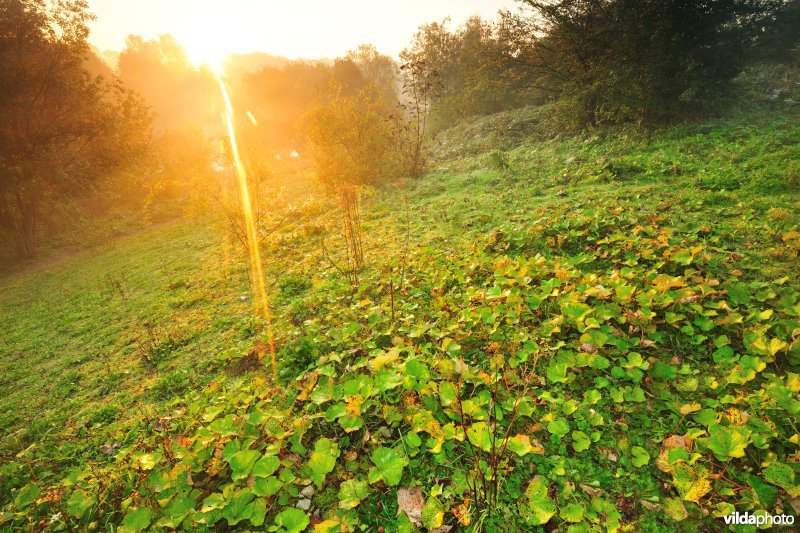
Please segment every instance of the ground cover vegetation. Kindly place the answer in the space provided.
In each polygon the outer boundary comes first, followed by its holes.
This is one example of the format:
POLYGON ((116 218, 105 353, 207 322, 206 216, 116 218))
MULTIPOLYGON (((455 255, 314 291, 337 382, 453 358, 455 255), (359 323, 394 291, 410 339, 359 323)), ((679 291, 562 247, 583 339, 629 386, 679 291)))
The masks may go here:
MULTIPOLYGON (((800 514, 800 283, 800 80, 795 59, 797 2, 644 3, 663 27, 625 33, 637 11, 624 1, 522 3, 544 15, 533 29, 530 14, 503 14, 497 24, 474 20, 452 31, 444 24, 424 26, 397 66, 367 46, 332 64, 286 62, 243 77, 281 86, 297 76, 318 76, 320 91, 285 96, 304 99, 275 120, 288 129, 277 143, 256 127, 242 132, 275 335, 281 377, 276 383, 264 366, 264 317, 253 312, 252 277, 227 148, 220 156, 202 150, 203 128, 153 132, 160 178, 149 185, 175 200, 186 172, 198 186, 189 214, 38 269, 0 279, 0 345, 3 395, 0 401, 0 527, 11 530, 528 531, 694 531, 723 529, 723 517, 733 512, 800 514), (643 68, 623 73, 596 49, 591 83, 536 75, 530 59, 559 52, 564 69, 580 54, 569 44, 636 44, 648 34, 654 38, 631 49, 643 68), (669 59, 679 74, 668 73, 657 47, 692 27, 711 33, 669 59), (732 53, 722 72, 710 73, 700 50, 732 53), (677 29, 666 13, 688 17, 698 25, 677 29), (530 87, 533 77, 555 90, 548 96, 530 87), (659 90, 681 77, 681 92, 659 90), (502 83, 502 92, 481 84, 502 83)), ((256 85, 237 98, 258 102, 256 85)), ((185 76, 209 76, 189 68, 185 76)))

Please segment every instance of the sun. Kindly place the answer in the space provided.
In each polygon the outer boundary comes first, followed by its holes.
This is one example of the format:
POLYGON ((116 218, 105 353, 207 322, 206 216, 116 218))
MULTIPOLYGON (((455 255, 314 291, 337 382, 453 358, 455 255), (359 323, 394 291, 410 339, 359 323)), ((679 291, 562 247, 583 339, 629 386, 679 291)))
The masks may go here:
POLYGON ((197 39, 184 39, 180 41, 185 48, 190 61, 197 67, 208 66, 215 70, 219 69, 224 59, 230 52, 216 42, 198 37, 197 39))
POLYGON ((220 38, 209 38, 208 33, 202 30, 198 30, 178 37, 178 42, 180 42, 186 50, 186 53, 194 66, 199 67, 206 65, 216 70, 222 65, 222 61, 230 52, 220 38))
POLYGON ((226 20, 224 15, 210 12, 196 12, 186 19, 183 26, 175 31, 175 37, 185 48, 191 62, 198 67, 206 65, 214 69, 218 69, 225 57, 231 53, 236 45, 238 38, 236 27, 226 20))

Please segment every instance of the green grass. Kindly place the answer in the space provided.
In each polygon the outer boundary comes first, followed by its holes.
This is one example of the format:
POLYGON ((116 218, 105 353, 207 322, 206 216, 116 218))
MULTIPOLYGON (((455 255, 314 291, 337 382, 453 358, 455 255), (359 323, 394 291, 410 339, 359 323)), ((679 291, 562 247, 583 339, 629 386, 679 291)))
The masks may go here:
MULTIPOLYGON (((122 427, 140 417, 140 409, 151 410, 170 398, 150 391, 174 372, 186 376, 187 386, 199 388, 213 379, 204 371, 220 352, 246 348, 247 342, 242 332, 249 321, 249 303, 238 298, 249 293, 246 282, 241 282, 241 261, 230 261, 228 278, 225 271, 225 246, 207 221, 177 222, 115 242, 101 250, 70 258, 33 274, 3 280, 0 315, 3 325, 2 370, 4 393, 1 401, 3 450, 6 454, 31 445, 45 450, 66 435, 81 431, 86 422, 111 428, 122 427), (101 410, 107 414, 94 422, 101 410), (111 406, 119 412, 111 417, 111 406)), ((81 447, 81 439, 75 439, 74 445, 81 447)))
POLYGON ((302 527, 311 518, 291 508, 310 491, 319 530, 345 523, 351 530, 410 529, 406 515, 397 516, 396 486, 421 486, 426 498, 423 523, 459 525, 453 509, 463 505, 473 530, 531 529, 548 520, 583 531, 626 524, 636 530, 692 530, 718 526, 729 509, 791 512, 800 473, 797 455, 800 287, 798 283, 800 234, 800 110, 787 106, 652 133, 612 132, 544 140, 504 133, 535 122, 535 109, 483 118, 444 133, 436 169, 420 180, 364 194, 365 270, 355 290, 322 255, 318 234, 326 231, 333 261, 343 263, 335 202, 318 194, 269 213, 264 254, 284 387, 268 383, 265 370, 249 369, 260 323, 253 316, 245 254, 212 218, 173 222, 33 272, 0 280, 0 366, 4 395, 0 397, 1 527, 32 529, 42 518, 56 529, 103 529, 122 522, 161 528, 260 527, 260 523, 302 527), (486 462, 507 430, 518 452, 497 453, 502 481, 496 501, 479 507, 481 491, 467 476, 479 447, 486 462), (693 446, 669 455, 664 444, 671 435, 688 435, 693 446), (469 414, 452 398, 456 386, 469 414))

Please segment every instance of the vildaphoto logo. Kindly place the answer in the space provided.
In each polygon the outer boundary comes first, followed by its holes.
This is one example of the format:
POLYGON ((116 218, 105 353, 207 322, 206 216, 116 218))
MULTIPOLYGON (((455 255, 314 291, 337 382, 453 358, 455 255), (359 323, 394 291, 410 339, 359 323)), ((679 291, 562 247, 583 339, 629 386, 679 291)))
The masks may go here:
POLYGON ((795 517, 791 515, 779 514, 781 515, 772 515, 768 513, 758 514, 752 514, 748 512, 735 512, 723 517, 724 521, 726 525, 745 525, 768 526, 787 526, 795 524, 795 517))

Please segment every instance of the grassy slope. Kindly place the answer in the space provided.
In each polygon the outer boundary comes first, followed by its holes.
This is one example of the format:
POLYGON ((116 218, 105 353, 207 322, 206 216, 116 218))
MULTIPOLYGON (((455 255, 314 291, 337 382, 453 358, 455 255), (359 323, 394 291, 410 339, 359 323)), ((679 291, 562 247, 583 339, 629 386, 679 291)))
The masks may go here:
POLYGON ((235 297, 247 292, 246 286, 226 286, 220 266, 222 249, 207 222, 199 226, 178 222, 116 242, 101 250, 77 256, 30 275, 11 278, 3 282, 4 357, 2 375, 9 392, 3 399, 3 425, 6 432, 22 426, 37 439, 68 422, 75 423, 83 417, 90 421, 104 406, 107 418, 114 418, 109 406, 124 412, 135 395, 130 392, 154 382, 153 374, 138 368, 141 358, 150 351, 149 324, 158 340, 167 343, 170 336, 176 340, 170 355, 177 359, 162 367, 161 372, 191 370, 190 362, 207 358, 209 354, 235 345, 235 341, 216 322, 232 308, 235 314, 243 314, 246 307, 235 297))
MULTIPOLYGON (((161 416, 174 415, 170 434, 188 436, 192 452, 183 460, 199 481, 192 490, 176 482, 165 502, 190 503, 198 512, 153 511, 151 521, 194 528, 223 519, 224 505, 200 513, 200 502, 218 490, 227 503, 240 496, 253 514, 252 502, 228 469, 210 475, 214 442, 248 442, 249 428, 230 418, 231 427, 202 428, 230 412, 270 413, 265 420, 295 405, 297 426, 280 453, 284 473, 298 478, 266 500, 267 521, 298 497, 293 486, 313 477, 303 459, 320 436, 330 437, 340 449, 339 465, 313 499, 322 516, 353 524, 397 526, 392 483, 375 480, 357 511, 337 511, 339 482, 353 476, 364 483, 375 448, 402 448, 412 461, 400 484, 420 484, 428 494, 438 478, 447 478, 440 501, 448 523, 456 520, 448 508, 464 501, 465 445, 447 441, 444 456, 415 451, 415 443, 399 437, 410 431, 426 432, 405 410, 420 404, 443 424, 453 414, 434 400, 425 372, 441 387, 448 377, 436 364, 448 353, 485 369, 488 351, 500 349, 509 361, 525 341, 517 333, 524 331, 541 346, 535 408, 529 424, 513 428, 542 444, 546 455, 529 454, 510 461, 500 505, 512 516, 551 512, 534 491, 524 495, 532 471, 546 478, 556 520, 575 518, 598 525, 617 519, 640 528, 675 527, 670 518, 689 513, 696 524, 738 498, 752 468, 775 459, 751 443, 746 459, 732 459, 729 484, 719 478, 724 464, 702 440, 709 425, 691 418, 685 424, 676 407, 696 401, 705 409, 720 413, 732 403, 699 378, 715 376, 722 382, 741 368, 711 363, 711 344, 728 334, 737 353, 757 354, 742 335, 757 324, 751 313, 774 309, 767 337, 790 343, 797 323, 797 243, 782 238, 799 224, 800 111, 781 109, 666 131, 644 140, 632 134, 507 143, 505 152, 483 153, 504 130, 487 118, 444 134, 448 154, 431 175, 405 188, 374 192, 365 202, 365 244, 369 265, 357 295, 321 256, 315 234, 319 226, 335 231, 335 214, 324 199, 303 204, 268 238, 265 254, 285 377, 291 377, 313 363, 337 377, 331 401, 349 405, 361 393, 364 428, 350 426, 298 390, 272 391, 254 375, 236 372, 255 343, 243 259, 210 221, 176 223, 112 243, 107 249, 74 258, 41 272, 0 281, 0 310, 3 396, 0 400, 3 465, 0 470, 8 523, 31 526, 37 517, 63 512, 54 527, 118 522, 136 507, 153 507, 130 489, 153 490, 145 474, 167 468, 161 416), (705 317, 721 313, 717 294, 702 311, 688 309, 687 329, 636 324, 634 319, 607 318, 620 328, 639 327, 656 345, 645 350, 629 331, 626 348, 605 346, 569 317, 563 306, 593 283, 616 284, 614 272, 628 265, 631 282, 644 292, 651 271, 693 277, 668 259, 663 267, 641 257, 649 245, 638 233, 655 238, 661 228, 672 228, 668 249, 675 253, 704 248, 690 264, 703 279, 744 285, 754 295, 741 305, 744 326, 722 325, 707 336, 705 317), (663 438, 676 428, 701 439, 696 449, 715 486, 697 503, 667 499, 691 490, 653 464, 663 438), (487 289, 513 287, 520 261, 527 262, 534 284, 522 290, 528 303, 552 277, 563 277, 564 286, 539 310, 515 323, 500 291, 500 301, 485 300, 487 289), (376 377, 366 362, 384 352, 403 356, 389 365, 407 380, 401 389, 367 394, 363 380, 376 377), (585 364, 574 360, 584 344, 598 345, 620 371, 593 369, 592 375, 613 378, 606 388, 586 379, 585 364), (70 471, 74 480, 36 504, 17 497, 29 481, 44 488, 58 483, 70 471), (604 425, 590 424, 584 392, 592 388, 604 398, 594 407, 607 419, 604 425), (674 384, 652 373, 656 360, 684 373, 674 384), (392 284, 397 287, 405 254, 409 257, 404 284, 396 289, 395 322, 390 324, 392 284), (632 465, 633 445, 641 446, 651 459, 644 468, 632 465), (577 430, 592 441, 588 452, 576 452, 577 430), (765 283, 785 277, 774 296, 763 296, 765 283), (423 361, 426 371, 400 364, 403 357, 423 361), (118 443, 116 467, 102 446, 118 443), (600 487, 604 496, 575 488, 580 484, 600 487), (652 510, 638 500, 645 498, 668 507, 652 510), (382 404, 399 408, 399 420, 385 413, 382 404), (648 401, 631 400, 640 384, 648 401), (640 364, 629 357, 637 348, 646 360, 640 364), (108 488, 105 471, 120 473, 108 488), (618 461, 609 462, 607 448, 617 449, 618 461), (570 430, 560 437, 562 418, 570 430), (699 385, 683 387, 695 375, 699 385)), ((794 464, 790 430, 769 417, 797 418, 794 405, 766 406, 763 414, 751 398, 768 379, 760 377, 726 386, 748 400, 738 407, 763 418, 775 434, 766 446, 780 451, 779 464, 794 464)), ((779 377, 796 370, 797 343, 781 347, 771 368, 779 377)), ((758 508, 785 504, 787 494, 761 480, 758 508)), ((277 438, 272 422, 263 422, 271 440, 277 438)), ((621 306, 633 313, 643 307, 633 301, 621 306)), ((481 398, 481 382, 474 382, 475 398, 481 398)), ((769 432, 752 428, 757 440, 769 432)), ((704 478, 695 468, 685 475, 704 478)), ((287 213, 275 212, 276 225, 287 213)))

